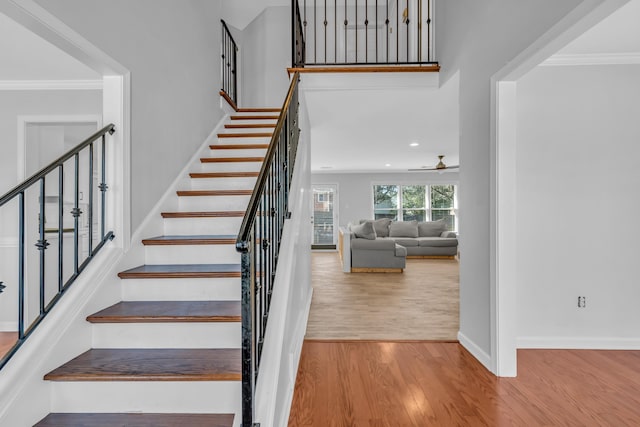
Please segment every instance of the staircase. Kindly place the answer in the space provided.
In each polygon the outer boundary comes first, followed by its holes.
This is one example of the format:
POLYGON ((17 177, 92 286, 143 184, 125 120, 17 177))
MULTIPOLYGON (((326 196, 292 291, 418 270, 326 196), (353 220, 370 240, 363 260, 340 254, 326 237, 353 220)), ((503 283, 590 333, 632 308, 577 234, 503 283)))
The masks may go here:
POLYGON ((210 156, 202 159, 190 174, 190 187, 176 192, 178 210, 163 213, 164 236, 144 238, 145 264, 119 273, 123 286, 121 302, 91 315, 86 319, 92 326, 94 347, 47 374, 44 379, 52 382, 52 413, 38 423, 37 427, 112 426, 189 426, 228 427, 240 425, 241 393, 240 255, 235 250, 236 237, 278 117, 279 109, 240 109, 230 116, 216 144, 210 146, 210 156))

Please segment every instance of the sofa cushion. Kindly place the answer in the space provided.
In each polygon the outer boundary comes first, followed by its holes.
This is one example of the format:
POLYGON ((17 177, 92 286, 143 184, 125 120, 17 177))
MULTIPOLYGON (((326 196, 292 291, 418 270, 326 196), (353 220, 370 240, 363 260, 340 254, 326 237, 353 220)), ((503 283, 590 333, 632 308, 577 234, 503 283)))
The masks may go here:
POLYGON ((415 239, 420 247, 446 247, 457 246, 458 242, 456 238, 427 237, 420 237, 415 239))
POLYGON ((392 240, 397 244, 401 245, 405 247, 417 247, 419 244, 417 238, 390 237, 389 239, 392 240))
POLYGON ((370 220, 364 219, 360 220, 360 224, 367 222, 371 222, 373 224, 377 237, 389 237, 389 224, 391 223, 391 219, 387 218, 382 218, 377 220, 370 220))
POLYGON ((374 240, 364 239, 351 239, 351 250, 358 250, 391 251, 395 250, 396 245, 394 241, 389 239, 378 239, 374 240))
POLYGON ((372 222, 365 222, 361 224, 352 224, 350 228, 353 233, 354 233, 356 237, 361 238, 372 240, 376 240, 376 233, 372 222))
POLYGON ((447 224, 444 218, 439 220, 423 222, 418 223, 418 229, 419 237, 438 237, 445 231, 447 231, 447 224))
POLYGON ((414 238, 418 237, 418 225, 417 221, 413 220, 414 221, 402 221, 392 222, 389 226, 389 237, 410 237, 414 238))
POLYGON ((405 247, 398 244, 396 244, 395 247, 395 256, 398 257, 406 257, 407 255, 407 250, 405 247))

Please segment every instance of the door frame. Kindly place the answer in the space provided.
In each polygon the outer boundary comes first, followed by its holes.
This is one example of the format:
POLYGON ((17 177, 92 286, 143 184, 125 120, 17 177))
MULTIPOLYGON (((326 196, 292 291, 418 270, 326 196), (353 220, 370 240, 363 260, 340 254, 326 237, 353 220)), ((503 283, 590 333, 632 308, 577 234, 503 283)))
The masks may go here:
MULTIPOLYGON (((334 220, 333 229, 333 244, 337 247, 338 245, 339 235, 338 231, 339 227, 339 185, 337 182, 333 183, 311 183, 311 189, 312 195, 311 200, 312 204, 311 211, 314 216, 313 218, 315 226, 315 216, 313 206, 314 201, 313 192, 316 186, 320 187, 323 186, 331 186, 335 187, 335 191, 333 203, 333 216, 334 220)), ((315 227, 311 226, 312 232, 311 240, 313 246, 314 234, 314 228, 315 227)))

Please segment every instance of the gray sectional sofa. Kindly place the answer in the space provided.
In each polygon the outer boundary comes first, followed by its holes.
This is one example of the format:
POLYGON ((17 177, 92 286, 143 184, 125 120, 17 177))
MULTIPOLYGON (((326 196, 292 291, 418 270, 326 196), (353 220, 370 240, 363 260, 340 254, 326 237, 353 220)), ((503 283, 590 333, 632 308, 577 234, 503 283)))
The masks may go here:
POLYGON ((456 233, 448 231, 444 220, 426 222, 408 221, 392 221, 387 218, 377 220, 362 220, 357 224, 352 224, 342 232, 348 235, 344 244, 348 244, 350 256, 345 258, 345 263, 349 259, 351 271, 402 271, 405 267, 405 257, 444 258, 453 258, 457 253, 458 242, 456 233))

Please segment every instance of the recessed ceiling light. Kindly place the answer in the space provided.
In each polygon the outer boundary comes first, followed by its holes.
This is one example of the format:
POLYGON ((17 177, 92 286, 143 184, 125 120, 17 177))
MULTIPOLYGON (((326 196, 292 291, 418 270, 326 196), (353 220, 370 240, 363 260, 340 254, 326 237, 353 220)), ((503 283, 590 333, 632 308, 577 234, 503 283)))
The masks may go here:
POLYGON ((388 163, 384 165, 386 166, 384 167, 389 167, 392 165, 388 163))
POLYGON ((411 147, 415 147, 419 146, 419 143, 415 142, 413 142, 409 144, 411 147))

